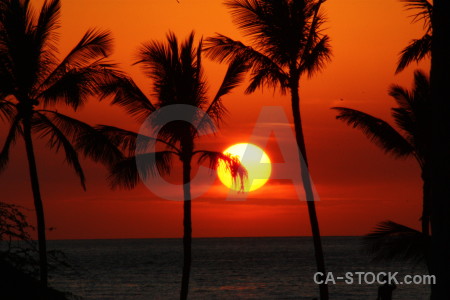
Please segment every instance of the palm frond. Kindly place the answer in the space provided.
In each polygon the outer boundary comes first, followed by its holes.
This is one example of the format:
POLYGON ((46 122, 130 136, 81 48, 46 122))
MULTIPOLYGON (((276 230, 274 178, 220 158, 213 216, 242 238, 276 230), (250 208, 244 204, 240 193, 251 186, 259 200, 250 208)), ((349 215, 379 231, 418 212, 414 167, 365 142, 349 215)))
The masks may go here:
POLYGON ((241 42, 220 34, 216 34, 216 36, 212 37, 208 37, 205 41, 204 51, 206 54, 206 56, 221 63, 223 62, 230 63, 234 60, 239 59, 246 61, 249 66, 256 67, 262 67, 265 65, 274 65, 280 68, 270 57, 249 46, 247 46, 241 42))
MULTIPOLYGON (((187 110, 181 106, 173 106, 172 108, 179 111, 180 114, 192 120, 192 124, 198 124, 202 114, 198 111, 203 109, 207 103, 206 90, 206 82, 203 77, 203 73, 201 65, 201 54, 202 40, 196 47, 194 44, 194 35, 192 32, 185 41, 180 43, 173 33, 168 33, 166 42, 152 41, 143 45, 140 50, 138 64, 141 64, 145 72, 153 81, 153 91, 157 99, 156 107, 160 108, 176 104, 188 105, 199 109, 194 112, 189 109, 187 110)), ((152 114, 151 123, 153 129, 158 129, 158 137, 172 145, 195 136, 195 128, 187 122, 181 121, 166 122, 158 116, 162 116, 157 111, 152 114)))
POLYGON ((206 114, 212 118, 216 121, 216 123, 220 121, 222 117, 226 112, 226 110, 222 103, 221 98, 231 92, 235 88, 244 80, 246 72, 249 70, 249 66, 246 63, 242 58, 236 58, 229 64, 228 68, 221 85, 212 101, 206 110, 206 114))
POLYGON ((32 130, 40 135, 40 138, 47 138, 48 140, 47 145, 52 149, 59 153, 60 148, 63 148, 65 153, 65 159, 70 166, 72 167, 79 178, 82 186, 85 191, 86 189, 85 180, 85 176, 79 160, 77 152, 72 144, 62 131, 54 124, 43 114, 37 112, 33 115, 32 124, 32 130))
POLYGON ((266 65, 260 68, 253 68, 251 73, 250 82, 248 86, 245 91, 246 94, 251 94, 259 88, 263 89, 265 87, 271 88, 275 91, 278 86, 281 94, 284 95, 287 90, 289 80, 288 75, 284 72, 276 65, 272 64, 273 65, 266 65))
POLYGON ((75 46, 65 58, 60 65, 61 68, 69 66, 72 67, 82 67, 89 63, 93 60, 106 57, 110 55, 112 51, 112 41, 111 31, 105 30, 89 29, 84 35, 77 45, 75 46))
POLYGON ((199 120, 197 128, 197 132, 203 132, 207 133, 210 129, 213 133, 217 128, 227 111, 222 102, 222 97, 228 94, 235 88, 244 80, 246 72, 249 70, 249 67, 243 59, 238 57, 231 62, 228 67, 225 75, 221 85, 218 90, 215 96, 207 108, 204 116, 199 120))
POLYGON ((410 144, 414 146, 416 157, 421 161, 423 161, 425 153, 429 149, 430 145, 429 137, 431 133, 431 126, 432 122, 430 84, 427 76, 423 72, 416 70, 414 76, 414 85, 413 90, 409 91, 397 85, 393 85, 390 89, 389 94, 395 99, 399 106, 391 110, 396 123, 406 134, 405 136, 408 140, 410 144))
POLYGON ((229 0, 224 3, 231 11, 232 17, 238 28, 242 29, 247 36, 258 35, 264 25, 260 20, 261 16, 260 15, 264 13, 264 2, 256 0, 229 0))
POLYGON ((210 107, 214 106, 214 102, 220 101, 221 97, 231 92, 235 88, 244 80, 245 74, 249 69, 249 65, 240 57, 233 60, 229 65, 226 73, 221 85, 214 98, 210 107))
MULTIPOLYGON (((204 82, 203 78, 203 68, 202 61, 203 41, 203 37, 201 37, 201 38, 197 46, 196 52, 195 49, 193 49, 196 54, 195 68, 194 68, 196 72, 195 73, 195 78, 196 78, 200 81, 198 82, 203 82, 205 83, 201 83, 205 86, 206 86, 206 82, 204 82)), ((194 38, 194 32, 191 32, 192 40, 193 42, 194 38)))
POLYGON ((4 121, 7 120, 12 120, 14 117, 16 112, 16 108, 14 104, 6 100, 0 100, 0 120, 4 121))
POLYGON ((432 18, 433 5, 430 1, 426 0, 401 0, 401 2, 405 3, 405 7, 409 10, 413 10, 418 11, 412 16, 413 18, 413 22, 417 22, 418 21, 423 20, 424 22, 425 27, 431 27, 431 16, 432 18))
POLYGON ((235 185, 239 184, 240 188, 240 192, 244 190, 245 179, 246 180, 248 176, 247 171, 238 158, 231 155, 228 155, 220 152, 200 150, 195 152, 194 154, 199 154, 198 162, 201 163, 208 161, 211 171, 216 171, 220 164, 224 164, 225 170, 229 171, 233 180, 233 184, 235 185))
POLYGON ((413 96, 410 94, 408 90, 398 85, 394 84, 389 89, 389 95, 394 98, 399 107, 404 109, 407 110, 411 110, 411 105, 413 100, 413 96))
POLYGON ((312 77, 316 73, 322 70, 327 62, 331 60, 331 48, 329 40, 329 36, 324 35, 307 51, 306 51, 301 60, 300 72, 307 71, 309 77, 312 77))
POLYGON ((245 61, 252 71, 251 83, 246 92, 252 92, 263 85, 261 84, 270 83, 272 87, 279 87, 282 92, 286 91, 288 80, 288 76, 284 70, 275 62, 271 58, 249 46, 244 45, 242 42, 234 40, 223 35, 218 34, 214 37, 210 37, 206 39, 205 53, 208 57, 221 63, 226 62, 230 63, 237 59, 245 61))
POLYGON ((397 107, 399 108, 392 108, 392 115, 398 127, 404 131, 406 135, 406 139, 408 139, 411 145, 416 145, 413 143, 414 133, 416 132, 417 128, 417 122, 416 122, 414 114, 410 110, 403 108, 397 107))
POLYGON ((400 57, 397 66, 396 73, 398 73, 405 69, 408 65, 414 61, 418 62, 430 54, 431 50, 431 42, 432 38, 430 34, 425 34, 422 38, 418 39, 414 39, 408 46, 404 48, 400 54, 400 57))
POLYGON ((414 96, 413 106, 414 106, 418 103, 427 104, 430 102, 431 97, 431 93, 430 82, 428 76, 423 72, 417 69, 414 73, 414 85, 412 93, 414 96))
POLYGON ((258 49, 267 54, 271 53, 271 59, 282 64, 288 61, 287 57, 291 51, 290 46, 294 45, 297 39, 294 36, 297 32, 293 30, 290 25, 290 18, 289 4, 285 1, 244 0, 229 0, 224 3, 230 9, 233 20, 236 25, 243 33, 247 37, 251 40, 253 45, 257 45, 258 49), (290 42, 286 43, 289 38, 290 42))
POLYGON ((198 60, 198 51, 201 51, 201 41, 198 48, 193 45, 194 36, 193 32, 181 45, 173 33, 167 34, 167 43, 156 41, 152 41, 143 45, 140 49, 139 56, 139 60, 135 63, 141 65, 148 77, 152 79, 153 83, 153 91, 157 98, 159 107, 174 104, 186 104, 195 106, 201 108, 206 102, 206 84, 204 80, 201 65, 201 60, 198 60))
POLYGON ((111 143, 123 151, 130 157, 136 153, 142 153, 146 151, 149 146, 154 146, 154 143, 160 143, 166 146, 174 152, 179 153, 180 151, 176 146, 169 143, 163 140, 157 138, 151 137, 141 134, 113 126, 103 125, 98 125, 96 128, 100 133, 108 138, 111 143))
POLYGON ((341 107, 333 107, 332 109, 336 109, 339 113, 336 118, 343 121, 354 128, 358 128, 373 142, 387 153, 394 155, 396 157, 403 157, 415 154, 414 153, 414 147, 399 133, 390 125, 386 122, 370 115, 357 110, 341 107))
POLYGON ((113 95, 112 105, 118 105, 122 107, 132 116, 136 118, 138 122, 143 122, 151 113, 155 111, 155 107, 147 97, 129 76, 118 74, 106 78, 103 83, 100 84, 99 89, 101 93, 101 97, 104 98, 108 96, 113 95))
POLYGON ((98 125, 95 127, 98 132, 104 136, 115 146, 125 153, 126 155, 131 156, 135 153, 136 149, 136 145, 138 134, 134 132, 119 128, 114 126, 104 125, 98 125))
POLYGON ((123 188, 131 190, 138 184, 140 179, 139 174, 137 167, 136 161, 136 157, 132 156, 133 157, 126 158, 117 163, 110 169, 108 179, 111 188, 114 189, 123 188))
MULTIPOLYGON (((263 53, 279 66, 285 68, 299 67, 293 65, 294 60, 299 65, 303 65, 307 55, 311 58, 310 54, 315 45, 319 44, 316 50, 321 49, 320 41, 325 37, 321 35, 321 27, 324 22, 324 16, 320 12, 321 4, 325 1, 319 0, 289 1, 285 0, 279 1, 257 0, 228 0, 225 3, 231 11, 233 19, 239 29, 251 40, 250 44, 256 48, 259 52, 263 53)), ((318 53, 326 53, 324 57, 329 56, 330 50, 327 42, 327 47, 322 49, 318 53)), ((319 69, 326 59, 321 59, 315 69, 319 69)), ((310 60, 309 64, 311 68, 316 62, 310 60)), ((326 37, 323 42, 328 41, 326 37)), ((318 54, 317 58, 322 58, 318 54)))
POLYGON ((304 31, 308 17, 308 4, 313 1, 281 1, 251 0, 229 0, 225 2, 230 10, 234 22, 244 35, 250 38, 253 45, 257 45, 258 49, 270 56, 272 60, 282 65, 288 65, 294 53, 298 53, 302 45, 304 31))
POLYGON ((430 107, 429 100, 430 102, 430 83, 427 75, 425 75, 421 70, 416 70, 414 73, 414 88, 410 91, 398 85, 392 85, 389 90, 389 95, 393 97, 396 101, 400 108, 405 111, 412 115, 412 118, 416 121, 422 116, 426 116, 426 112, 430 107))
POLYGON ((67 71, 63 74, 54 82, 44 90, 37 95, 37 99, 42 99, 44 106, 54 105, 58 103, 62 102, 71 107, 75 110, 84 105, 87 100, 88 96, 92 96, 101 92, 101 88, 105 82, 110 81, 112 76, 116 76, 116 65, 105 62, 103 59, 101 59, 91 63, 91 64, 82 68, 73 68, 67 71))
POLYGON ((39 43, 35 38, 36 24, 35 12, 28 1, 5 1, 3 9, 1 12, 0 26, 1 30, 0 39, 0 44, 3 54, 2 63, 6 63, 11 74, 10 79, 12 79, 14 88, 19 88, 26 93, 30 91, 37 80, 39 73, 40 52, 39 43))
POLYGON ((10 149, 15 143, 18 135, 23 133, 20 124, 21 120, 20 116, 16 115, 11 123, 11 126, 6 137, 3 147, 0 153, 0 172, 2 172, 6 166, 9 160, 9 157, 10 149))
POLYGON ((364 247, 367 252, 372 255, 372 260, 375 261, 405 261, 417 263, 421 263, 426 261, 426 255, 430 242, 429 237, 426 236, 419 231, 391 221, 385 221, 378 224, 374 231, 368 234, 364 238, 364 247))
POLYGON ((46 0, 43 5, 37 23, 35 31, 35 39, 38 44, 37 48, 40 50, 40 76, 42 77, 48 74, 50 66, 51 67, 55 64, 56 60, 55 52, 57 54, 57 49, 55 44, 58 39, 58 34, 54 31, 60 27, 59 22, 61 6, 60 0, 46 0))
POLYGON ((311 1, 307 1, 306 9, 307 13, 303 16, 305 20, 305 26, 306 32, 305 37, 306 41, 303 47, 301 47, 301 52, 300 63, 302 63, 310 53, 316 44, 326 36, 320 36, 321 30, 321 26, 325 23, 325 18, 321 11, 321 5, 327 0, 318 0, 317 2, 311 1))
POLYGON ((157 174, 164 175, 170 173, 172 155, 176 154, 171 151, 159 151, 159 152, 140 154, 126 158, 114 165, 110 170, 110 174, 109 178, 110 184, 113 189, 120 187, 127 189, 132 189, 138 184, 141 178, 145 181, 150 177, 157 174))
POLYGON ((409 135, 410 144, 414 145, 413 141, 410 140, 414 138, 415 129, 417 125, 413 109, 414 105, 414 95, 407 90, 402 87, 398 85, 392 85, 389 90, 389 95, 394 98, 397 103, 399 107, 392 108, 392 115, 396 124, 408 135, 407 140, 409 135))
POLYGON ((54 34, 54 30, 58 29, 60 27, 59 22, 61 6, 60 0, 46 0, 44 3, 40 13, 39 18, 37 23, 36 34, 39 38, 42 43, 41 46, 44 46, 48 41, 52 39, 52 35, 54 34))
POLYGON ((85 68, 93 65, 92 61, 97 61, 110 55, 112 48, 112 39, 110 31, 102 31, 93 29, 89 29, 79 42, 68 54, 62 61, 47 77, 40 85, 37 89, 39 91, 46 89, 57 81, 63 76, 68 73, 77 73, 76 70, 85 68))
POLYGON ((97 162, 103 163, 107 165, 111 165, 124 158, 119 149, 109 141, 109 139, 88 124, 55 111, 43 110, 39 110, 38 112, 45 115, 66 137, 74 143, 76 150, 81 152, 85 156, 90 158, 97 162))

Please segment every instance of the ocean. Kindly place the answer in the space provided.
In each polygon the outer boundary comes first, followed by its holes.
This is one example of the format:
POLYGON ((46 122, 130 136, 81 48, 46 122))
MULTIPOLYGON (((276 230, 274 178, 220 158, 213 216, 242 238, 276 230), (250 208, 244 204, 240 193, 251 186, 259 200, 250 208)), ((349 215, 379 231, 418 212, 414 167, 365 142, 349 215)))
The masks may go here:
MULTIPOLYGON (((293 299, 310 300, 318 296, 318 288, 312 279, 315 272, 315 263, 311 237, 277 237, 275 238, 194 238, 193 243, 193 255, 189 299, 293 299)), ((66 260, 73 267, 56 270, 51 273, 50 285, 60 290, 70 292, 85 299, 100 300, 114 299, 121 300, 177 299, 180 287, 182 263, 182 239, 118 239, 116 240, 71 240, 49 241, 49 248, 63 251, 67 255, 66 260)), ((424 266, 401 263, 371 263, 369 257, 362 252, 362 237, 323 237, 323 241, 327 270, 335 276, 344 276, 346 272, 399 272, 397 278, 401 279, 408 274, 426 274, 424 266)), ((379 284, 357 284, 358 276, 354 273, 354 284, 347 284, 341 280, 329 285, 330 299, 347 300, 376 299, 379 284)), ((393 300, 427 299, 430 288, 426 285, 404 285, 398 285, 393 294, 393 300)))

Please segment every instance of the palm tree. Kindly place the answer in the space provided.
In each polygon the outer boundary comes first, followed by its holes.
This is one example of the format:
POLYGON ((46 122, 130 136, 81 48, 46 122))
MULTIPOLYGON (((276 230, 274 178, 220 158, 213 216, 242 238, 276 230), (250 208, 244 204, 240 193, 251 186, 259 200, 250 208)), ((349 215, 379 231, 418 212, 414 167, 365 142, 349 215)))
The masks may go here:
POLYGON ((421 169, 421 176, 423 183, 423 206, 421 220, 422 233, 420 234, 416 231, 391 221, 380 223, 374 233, 369 234, 366 240, 370 243, 371 252, 375 253, 376 258, 394 259, 402 256, 416 261, 424 259, 429 268, 428 258, 432 191, 431 186, 431 163, 430 159, 431 143, 431 127, 432 121, 430 91, 430 83, 426 75, 420 71, 416 71, 414 75, 414 88, 409 91, 397 85, 391 86, 389 93, 395 100, 398 106, 392 109, 392 115, 399 131, 385 121, 360 111, 342 107, 334 107, 339 113, 336 118, 345 122, 354 128, 358 128, 373 142, 387 153, 392 155, 396 158, 414 157, 421 169), (421 257, 416 253, 422 253, 421 257))
MULTIPOLYGON (((239 57, 247 62, 251 67, 251 78, 246 93, 251 93, 264 86, 279 88, 283 94, 288 90, 290 94, 297 143, 299 150, 300 161, 304 160, 306 167, 302 169, 302 177, 304 185, 314 244, 317 270, 325 275, 325 266, 318 222, 310 178, 307 170, 308 162, 300 111, 300 99, 299 90, 301 77, 306 74, 310 76, 321 70, 330 58, 331 53, 328 36, 322 33, 324 18, 319 10, 324 0, 275 1, 265 0, 228 0, 224 3, 229 8, 236 24, 250 40, 250 46, 229 37, 219 34, 214 37, 208 38, 206 50, 209 57, 219 61, 229 61, 239 57)), ((328 299, 328 286, 322 283, 319 287, 321 300, 328 299)))
POLYGON ((431 146, 431 117, 430 84, 426 75, 420 71, 416 71, 414 75, 414 86, 411 92, 397 85, 393 85, 389 91, 389 95, 393 97, 399 107, 392 108, 392 115, 396 124, 400 130, 397 130, 385 121, 360 111, 343 107, 332 107, 339 112, 336 118, 345 122, 354 128, 359 128, 373 142, 387 153, 392 155, 396 158, 414 157, 421 169, 421 177, 423 181, 423 208, 421 220, 422 226, 422 231, 425 235, 429 235, 429 229, 431 202, 430 169, 430 162, 428 158, 428 154, 431 146))
POLYGON ((430 55, 431 51, 432 29, 432 24, 431 19, 432 17, 433 5, 430 1, 426 0, 401 0, 409 10, 416 10, 417 12, 413 17, 413 22, 423 21, 426 32, 421 38, 412 40, 409 45, 402 50, 400 54, 400 58, 397 64, 396 74, 403 71, 410 63, 414 61, 418 62, 424 58, 430 55))
MULTIPOLYGON (((226 111, 221 101, 222 97, 231 92, 241 81, 247 69, 246 64, 239 60, 232 61, 222 83, 214 98, 209 103, 206 94, 206 84, 201 63, 202 41, 195 48, 193 32, 181 45, 173 33, 168 33, 166 43, 154 41, 145 44, 140 48, 139 59, 136 63, 141 65, 146 74, 153 81, 153 90, 156 100, 152 103, 130 78, 121 76, 103 87, 104 96, 115 94, 112 103, 123 107, 129 113, 141 122, 159 109, 181 104, 189 105, 206 112, 197 124, 200 131, 204 130, 206 126, 212 126, 207 117, 219 122, 226 111)), ((246 172, 237 159, 219 152, 195 149, 199 133, 191 124, 183 121, 174 121, 162 127, 158 125, 158 117, 151 123, 160 133, 156 136, 133 132, 115 127, 102 125, 97 128, 114 144, 123 151, 127 157, 111 168, 111 185, 115 187, 119 186, 131 189, 140 182, 140 175, 144 181, 149 177, 157 174, 166 175, 170 173, 174 156, 182 163, 183 192, 184 200, 183 269, 180 299, 187 299, 191 264, 192 227, 191 220, 191 171, 196 156, 198 164, 209 160, 209 168, 216 169, 221 162, 227 167, 235 180, 239 180, 242 188, 246 172), (155 152, 147 152, 148 146, 155 144, 162 149, 155 152)), ((197 119, 200 116, 193 116, 187 111, 181 113, 197 119)), ((97 152, 92 148, 93 153, 101 153, 101 149, 97 152)))
MULTIPOLYGON (((75 141, 82 132, 94 132, 93 128, 86 124, 49 108, 57 104, 65 104, 75 110, 83 105, 87 98, 96 93, 98 84, 114 73, 112 65, 106 63, 104 59, 111 51, 111 39, 108 32, 89 30, 78 43, 62 61, 58 62, 56 45, 61 5, 59 0, 51 0, 45 1, 39 14, 35 15, 29 1, 11 0, 1 0, 0 6, 0 118, 10 126, 0 154, 0 171, 4 170, 8 162, 10 150, 20 136, 24 140, 29 168, 29 172, 37 219, 40 271, 40 281, 43 287, 47 287, 47 264, 45 220, 32 137, 33 134, 48 141, 47 145, 57 151, 63 148, 67 162, 75 171, 83 188, 85 188, 85 178, 78 157, 75 141)), ((112 157, 115 153, 110 151, 106 156, 112 157)))

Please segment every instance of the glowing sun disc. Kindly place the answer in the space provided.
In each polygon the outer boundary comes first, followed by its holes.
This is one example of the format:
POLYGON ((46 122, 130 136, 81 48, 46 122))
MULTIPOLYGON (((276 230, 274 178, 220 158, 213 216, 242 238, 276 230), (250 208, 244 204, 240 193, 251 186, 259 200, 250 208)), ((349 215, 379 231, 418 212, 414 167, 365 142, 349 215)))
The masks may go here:
MULTIPOLYGON (((271 161, 267 154, 260 148, 255 145, 247 143, 240 143, 232 146, 223 151, 224 154, 228 154, 238 158, 241 163, 247 170, 248 176, 244 183, 244 192, 253 191, 262 187, 269 179, 271 172, 271 161)), ((229 171, 225 167, 223 163, 220 163, 217 172, 220 181, 228 188, 238 191, 240 190, 240 183, 233 180, 229 171)))

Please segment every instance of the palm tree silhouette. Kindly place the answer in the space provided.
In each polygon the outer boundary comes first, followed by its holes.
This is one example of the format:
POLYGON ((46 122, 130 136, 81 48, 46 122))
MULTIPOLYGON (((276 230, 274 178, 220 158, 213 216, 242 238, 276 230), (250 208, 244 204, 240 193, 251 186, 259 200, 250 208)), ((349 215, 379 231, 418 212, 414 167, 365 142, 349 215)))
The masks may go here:
POLYGON ((421 169, 421 177, 423 181, 423 208, 421 220, 422 226, 422 231, 425 235, 429 235, 429 229, 431 202, 430 167, 429 155, 431 144, 431 117, 430 84, 426 75, 420 71, 416 71, 414 75, 414 86, 411 92, 397 85, 393 85, 389 91, 389 95, 393 97, 399 107, 392 108, 392 115, 396 124, 400 130, 397 130, 385 121, 360 111, 343 107, 332 107, 339 112, 336 118, 345 122, 354 128, 359 128, 373 142, 387 153, 392 155, 397 158, 408 157, 414 157, 418 163, 421 169))
MULTIPOLYGON (((119 76, 115 82, 111 82, 103 87, 104 96, 115 94, 112 103, 123 107, 129 113, 140 121, 144 120, 160 108, 168 107, 179 104, 186 104, 204 111, 206 115, 216 121, 220 121, 226 111, 221 101, 222 97, 231 92, 242 80, 247 69, 247 65, 239 60, 233 61, 229 66, 222 83, 214 98, 208 103, 206 93, 206 81, 204 77, 201 59, 202 49, 202 41, 195 47, 193 32, 181 45, 174 33, 168 33, 166 43, 154 41, 145 44, 140 48, 139 59, 136 63, 141 65, 145 73, 153 82, 153 90, 156 100, 153 104, 130 78, 119 76)), ((240 182, 242 188, 247 173, 237 159, 219 152, 196 149, 196 142, 199 137, 199 132, 189 123, 182 121, 173 121, 160 128, 157 119, 151 124, 160 130, 157 137, 126 130, 111 126, 100 125, 97 129, 128 156, 111 168, 110 180, 113 187, 121 186, 130 189, 136 186, 140 181, 139 174, 145 180, 149 176, 169 174, 173 167, 172 160, 175 156, 181 161, 183 178, 184 213, 183 256, 183 269, 180 299, 187 299, 188 293, 191 262, 192 229, 191 218, 191 172, 195 156, 199 164, 208 160, 210 169, 216 169, 221 161, 227 167, 235 180, 240 182), (148 143, 154 143, 165 149, 154 152, 139 153, 139 149, 147 149, 148 143)), ((198 123, 200 132, 206 127, 213 125, 203 116, 198 123)), ((189 111, 183 114, 190 115, 189 111)))
POLYGON ((396 73, 403 71, 410 63, 414 61, 418 62, 427 56, 431 54, 432 27, 431 16, 432 18, 433 5, 430 1, 426 0, 401 0, 409 10, 417 10, 417 13, 413 17, 413 22, 422 21, 424 22, 425 34, 421 38, 412 40, 408 46, 401 51, 399 60, 397 66, 396 73))
POLYGON ((414 157, 421 168, 421 176, 423 183, 423 206, 421 220, 422 233, 391 221, 382 222, 378 224, 376 229, 366 237, 367 249, 373 254, 375 260, 385 259, 390 260, 401 259, 416 262, 424 261, 430 271, 430 224, 432 193, 431 184, 431 163, 430 159, 431 145, 431 128, 432 124, 430 84, 426 75, 420 71, 416 71, 414 75, 414 88, 409 91, 397 85, 391 86, 389 93, 395 100, 398 106, 392 109, 392 116, 400 130, 397 130, 385 121, 360 111, 342 107, 334 107, 339 113, 336 118, 345 122, 354 128, 359 128, 373 142, 387 153, 397 158, 414 157))
MULTIPOLYGON (((63 148, 66 162, 72 167, 80 179, 81 185, 85 190, 85 178, 79 160, 75 143, 81 133, 91 132, 92 137, 96 131, 87 124, 48 108, 58 104, 64 104, 75 110, 83 105, 87 98, 99 91, 98 85, 114 73, 113 65, 106 63, 104 59, 111 51, 112 41, 108 32, 89 30, 78 43, 62 61, 58 61, 56 44, 61 5, 59 0, 45 1, 39 14, 35 16, 29 1, 5 0, 0 2, 0 119, 8 122, 10 126, 0 156, 0 171, 4 170, 8 162, 10 150, 20 136, 24 139, 37 219, 40 270, 40 280, 43 288, 47 287, 48 280, 45 223, 43 202, 42 202, 32 138, 33 133, 48 140, 47 146, 57 151, 63 148)), ((111 158, 114 152, 109 151, 102 159, 111 158)))
MULTIPOLYGON (((321 70, 330 58, 331 53, 328 36, 322 33, 324 18, 319 9, 324 0, 279 1, 261 0, 228 0, 224 3, 229 8, 236 24, 250 40, 252 45, 248 46, 241 42, 220 34, 207 39, 206 51, 208 56, 221 62, 233 60, 238 57, 246 61, 251 67, 251 78, 246 93, 252 93, 258 88, 266 86, 280 89, 282 93, 289 91, 290 95, 297 143, 299 150, 300 160, 304 160, 307 168, 308 162, 300 112, 300 99, 299 90, 301 77, 306 74, 310 76, 321 70)), ((319 227, 311 183, 306 168, 302 168, 302 177, 307 199, 307 203, 314 244, 317 270, 325 275, 325 266, 319 227)), ((328 299, 328 287, 324 284, 319 285, 321 300, 328 299)))

